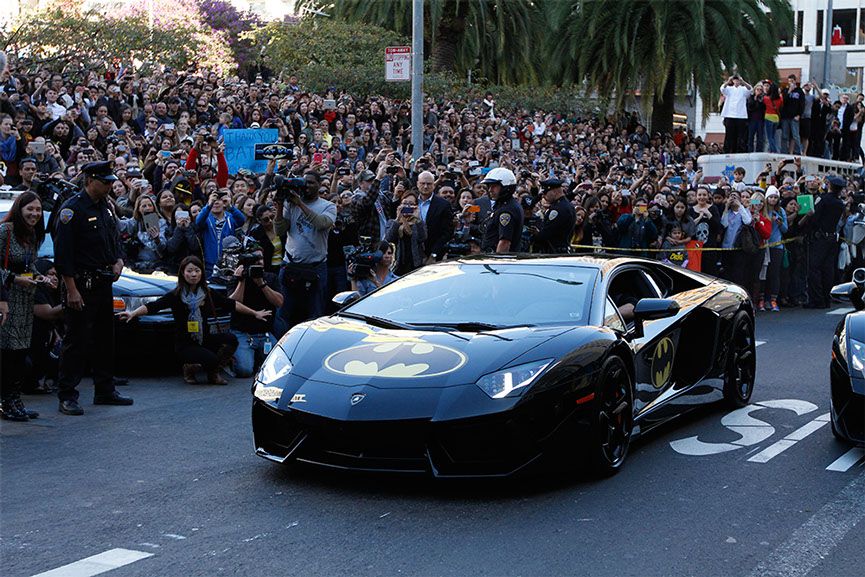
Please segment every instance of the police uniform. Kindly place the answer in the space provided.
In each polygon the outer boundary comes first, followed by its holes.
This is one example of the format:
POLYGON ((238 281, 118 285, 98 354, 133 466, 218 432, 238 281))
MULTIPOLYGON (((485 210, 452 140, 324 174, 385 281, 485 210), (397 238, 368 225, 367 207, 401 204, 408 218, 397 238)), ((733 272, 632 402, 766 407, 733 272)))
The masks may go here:
POLYGON ((837 236, 838 224, 844 212, 844 203, 837 195, 846 184, 845 180, 834 175, 828 179, 831 191, 821 196, 808 223, 809 229, 808 300, 807 308, 828 308, 830 301, 829 293, 833 285, 839 245, 837 236))
POLYGON ((482 252, 495 253, 499 240, 510 240, 510 252, 519 252, 523 225, 523 210, 513 197, 496 203, 494 209, 490 214, 485 224, 482 252))
MULTIPOLYGON (((56 270, 61 277, 72 277, 84 303, 80 311, 73 309, 67 305, 68 293, 65 282, 61 281, 66 329, 59 369, 58 390, 61 412, 78 415, 83 412, 77 404, 79 394, 76 388, 84 374, 85 362, 89 357, 95 388, 94 404, 132 405, 132 399, 121 397, 115 391, 113 381, 114 343, 114 318, 112 288, 114 277, 112 267, 120 257, 119 237, 115 218, 106 199, 95 201, 83 190, 63 204, 57 215, 54 241, 56 270)), ((110 162, 93 162, 82 167, 82 173, 105 183, 116 181, 110 162)))
MULTIPOLYGON (((562 196, 552 204, 547 212, 543 215, 541 225, 538 232, 533 236, 533 253, 564 254, 569 252, 570 242, 573 235, 576 221, 576 211, 566 197, 562 196)), ((551 179, 541 182, 541 186, 547 191, 563 186, 563 182, 556 179, 551 179)))

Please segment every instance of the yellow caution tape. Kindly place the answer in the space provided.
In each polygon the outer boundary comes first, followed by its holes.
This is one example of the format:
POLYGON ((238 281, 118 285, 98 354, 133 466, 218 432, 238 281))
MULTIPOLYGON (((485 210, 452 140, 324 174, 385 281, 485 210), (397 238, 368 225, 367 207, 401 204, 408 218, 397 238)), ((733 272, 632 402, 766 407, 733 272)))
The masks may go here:
MULTIPOLYGON (((661 248, 630 248, 612 247, 578 244, 570 244, 571 249, 588 249, 600 252, 608 251, 629 252, 649 252, 653 253, 664 252, 670 252, 674 250, 682 250, 684 249, 661 248)), ((743 249, 739 248, 707 247, 695 247, 693 248, 684 248, 688 252, 706 252, 729 251, 739 251, 743 249)), ((804 236, 798 236, 771 243, 764 244, 759 247, 760 249, 771 248, 804 239, 804 236)))

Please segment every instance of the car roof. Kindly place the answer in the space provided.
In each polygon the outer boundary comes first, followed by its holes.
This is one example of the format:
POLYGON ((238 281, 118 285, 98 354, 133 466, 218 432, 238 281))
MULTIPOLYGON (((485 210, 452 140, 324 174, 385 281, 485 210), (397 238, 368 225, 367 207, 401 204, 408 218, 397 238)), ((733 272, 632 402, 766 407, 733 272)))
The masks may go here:
POLYGON ((469 264, 481 264, 506 263, 532 265, 550 265, 577 266, 597 269, 603 272, 607 272, 619 265, 638 262, 647 262, 641 258, 603 255, 551 255, 529 254, 505 254, 499 255, 485 254, 468 256, 457 259, 456 262, 463 262, 469 264))

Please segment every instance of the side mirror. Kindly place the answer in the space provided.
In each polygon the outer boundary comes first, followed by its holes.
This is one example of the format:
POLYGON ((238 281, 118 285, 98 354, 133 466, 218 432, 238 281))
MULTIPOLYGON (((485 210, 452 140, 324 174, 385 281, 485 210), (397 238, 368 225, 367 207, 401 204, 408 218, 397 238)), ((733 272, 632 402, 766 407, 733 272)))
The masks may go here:
POLYGON ((361 298, 360 292, 355 291, 345 291, 336 294, 332 299, 332 302, 339 306, 341 308, 345 307, 355 302, 361 298))
POLYGON ((835 286, 831 289, 830 294, 833 299, 846 302, 852 300, 853 293, 856 289, 856 284, 852 282, 847 282, 835 286))
POLYGON ((671 299, 665 299, 645 298, 638 301, 634 308, 634 316, 637 321, 654 320, 666 318, 674 316, 680 311, 680 307, 678 303, 671 299))

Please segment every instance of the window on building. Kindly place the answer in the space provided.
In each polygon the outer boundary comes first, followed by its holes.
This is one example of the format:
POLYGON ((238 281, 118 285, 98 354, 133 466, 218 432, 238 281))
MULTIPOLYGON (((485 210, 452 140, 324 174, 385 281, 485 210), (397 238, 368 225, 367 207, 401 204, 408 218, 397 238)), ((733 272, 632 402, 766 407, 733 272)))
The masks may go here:
POLYGON ((832 45, 852 45, 856 43, 856 27, 857 9, 838 9, 833 11, 833 20, 832 45))
POLYGON ((862 90, 862 75, 863 69, 860 67, 847 67, 844 82, 842 86, 858 93, 858 92, 862 90))
POLYGON ((816 29, 816 46, 822 46, 824 38, 824 22, 823 24, 824 16, 824 10, 817 10, 816 29))
POLYGON ((781 45, 783 47, 787 47, 802 46, 802 33, 803 11, 797 11, 795 15, 795 28, 791 30, 784 30, 780 39, 781 45))
POLYGON ((857 44, 861 45, 865 45, 865 9, 860 10, 860 17, 857 38, 857 44))

